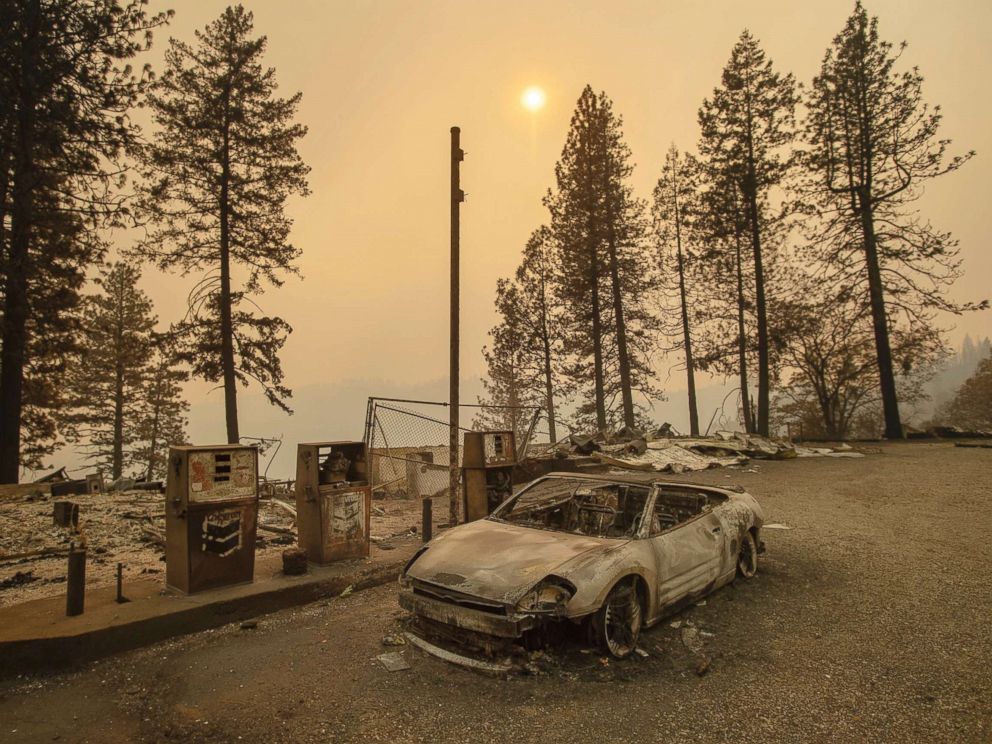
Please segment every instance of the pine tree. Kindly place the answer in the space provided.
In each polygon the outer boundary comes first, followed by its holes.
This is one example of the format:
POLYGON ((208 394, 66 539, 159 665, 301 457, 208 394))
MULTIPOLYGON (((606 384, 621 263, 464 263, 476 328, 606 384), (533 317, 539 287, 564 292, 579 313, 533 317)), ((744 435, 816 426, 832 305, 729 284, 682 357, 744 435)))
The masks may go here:
POLYGON ((551 214, 551 229, 562 259, 556 288, 560 303, 569 307, 566 352, 573 360, 567 373, 578 386, 592 379, 592 387, 584 390, 587 402, 579 407, 576 421, 606 432, 615 423, 632 427, 637 424, 633 393, 637 390, 649 398, 661 396, 652 384, 648 358, 657 321, 647 303, 656 278, 645 244, 647 229, 644 202, 633 197, 629 181, 632 170, 629 149, 623 141, 621 119, 612 111, 612 103, 604 93, 597 94, 587 85, 580 96, 556 172, 556 191, 545 199, 551 214), (613 420, 618 409, 620 421, 613 420))
POLYGON ((944 415, 946 420, 955 425, 989 431, 992 430, 992 357, 988 357, 980 362, 974 374, 962 384, 954 398, 949 404, 944 415))
POLYGON ((562 391, 563 385, 560 380, 559 360, 564 343, 563 320, 564 308, 558 304, 554 290, 556 275, 557 254, 550 229, 544 225, 532 234, 524 249, 522 261, 516 272, 517 301, 515 312, 525 336, 521 362, 534 372, 534 383, 544 394, 537 397, 548 419, 550 442, 558 441, 558 425, 556 391, 562 391))
POLYGON ((802 200, 817 219, 812 236, 816 257, 827 267, 823 281, 857 289, 869 300, 887 438, 901 438, 902 431, 891 338, 893 325, 902 321, 910 326, 909 333, 931 325, 934 310, 959 312, 970 307, 949 302, 943 293, 959 274, 956 243, 948 233, 938 232, 918 216, 914 205, 927 181, 959 168, 972 154, 947 158, 948 140, 939 138, 940 107, 931 108, 922 100, 922 77, 916 68, 900 73, 895 68, 905 44, 897 49, 879 37, 877 18, 869 18, 860 1, 826 54, 806 102, 809 111, 806 130, 809 151, 804 154, 804 170, 812 174, 803 185, 802 200))
POLYGON ((778 217, 773 213, 772 191, 781 184, 789 172, 793 159, 788 149, 795 137, 795 107, 798 99, 794 76, 777 73, 752 35, 746 29, 741 35, 722 74, 721 84, 699 110, 700 135, 699 150, 703 165, 713 181, 730 180, 739 191, 745 216, 749 247, 754 266, 754 291, 757 332, 758 379, 758 415, 756 425, 758 433, 767 436, 769 432, 771 370, 767 286, 770 245, 767 234, 778 217))
POLYGON ((700 370, 738 376, 741 418, 746 433, 756 432, 750 385, 749 369, 753 368, 755 329, 754 273, 747 230, 747 216, 738 184, 731 178, 698 170, 697 175, 701 176, 694 208, 687 216, 698 243, 698 253, 688 267, 690 277, 696 289, 696 301, 694 305, 695 326, 698 330, 694 361, 700 370))
POLYGON ((653 286, 655 274, 646 250, 647 223, 645 217, 646 203, 634 197, 629 180, 632 174, 631 152, 623 138, 621 117, 613 114, 611 100, 602 92, 599 97, 603 126, 603 155, 602 192, 607 260, 616 338, 617 364, 624 425, 627 429, 636 429, 635 410, 633 399, 637 346, 635 338, 638 320, 643 321, 648 318, 647 304, 644 300, 653 286))
MULTIPOLYGON (((78 217, 56 210, 46 211, 44 219, 36 220, 33 232, 36 237, 26 259, 28 315, 25 324, 26 343, 22 393, 22 409, 19 456, 21 467, 35 469, 43 467, 44 459, 63 444, 67 423, 63 414, 66 406, 66 375, 81 349, 80 342, 81 329, 80 292, 85 282, 85 269, 88 258, 102 252, 103 246, 93 231, 86 230, 78 217)), ((50 197, 39 194, 39 201, 44 204, 50 197)))
POLYGON ((518 287, 509 279, 500 279, 497 284, 496 307, 500 320, 490 331, 491 345, 483 348, 483 354, 487 367, 487 375, 482 380, 485 395, 479 398, 479 404, 486 407, 475 417, 474 424, 477 428, 513 430, 519 444, 526 434, 533 408, 540 405, 542 393, 536 384, 538 378, 533 368, 528 368, 524 361, 529 334, 518 313, 520 294, 518 287))
POLYGON ((653 214, 660 267, 661 289, 668 316, 678 316, 678 323, 667 322, 665 329, 667 336, 680 336, 681 340, 675 343, 674 350, 682 350, 686 373, 689 416, 691 437, 700 436, 696 395, 691 316, 695 315, 690 305, 692 294, 687 282, 688 266, 693 260, 690 226, 685 214, 694 208, 697 197, 695 178, 696 164, 693 158, 683 158, 673 143, 667 154, 661 176, 654 190, 653 214))
POLYGON ((120 187, 127 167, 124 158, 136 139, 137 128, 128 115, 149 79, 148 69, 136 75, 127 61, 149 47, 152 29, 165 22, 171 12, 148 16, 142 0, 124 3, 113 0, 6 0, 0 4, 0 99, 6 103, 0 109, 0 247, 2 251, 3 325, 0 334, 0 483, 17 482, 22 453, 22 435, 32 457, 47 448, 53 432, 51 413, 59 395, 51 387, 52 380, 38 376, 60 367, 68 348, 55 346, 56 339, 66 340, 86 267, 100 260, 105 245, 94 236, 98 227, 119 223, 128 215, 120 187), (46 312, 50 337, 35 316, 46 312))
POLYGON ((117 263, 105 270, 96 281, 99 293, 87 297, 84 310, 84 349, 70 379, 69 422, 72 428, 71 441, 79 446, 87 459, 117 479, 136 463, 134 450, 140 439, 138 431, 153 371, 151 361, 154 348, 154 327, 157 321, 148 296, 137 287, 141 272, 135 265, 117 263))
POLYGON ((191 297, 190 314, 177 328, 186 340, 182 354, 196 376, 223 383, 228 442, 239 442, 236 383, 259 382, 271 403, 289 412, 290 391, 284 384, 279 354, 291 327, 280 318, 257 315, 252 297, 267 284, 281 286, 284 273, 297 273, 294 264, 301 252, 288 241, 292 221, 285 213, 285 203, 292 194, 307 195, 307 168, 295 148, 307 129, 293 122, 302 94, 277 99, 275 69, 263 67, 266 37, 252 38, 253 15, 239 5, 227 8, 219 19, 197 33, 195 46, 173 39, 166 54, 167 69, 148 96, 158 130, 154 143, 145 149, 145 207, 155 227, 138 251, 165 269, 178 269, 183 273, 206 272, 191 297), (246 276, 240 290, 234 287, 235 268, 246 276))
POLYGON ((141 473, 147 481, 166 478, 169 446, 187 443, 186 416, 189 406, 182 396, 182 386, 189 378, 188 372, 176 364, 175 350, 170 342, 171 335, 167 334, 156 341, 154 358, 150 366, 152 373, 144 388, 144 401, 136 430, 136 444, 133 457, 135 464, 141 466, 141 473))
POLYGON ((571 316, 566 319, 569 329, 565 351, 578 360, 571 371, 571 378, 592 377, 592 396, 596 430, 607 430, 604 354, 605 326, 602 294, 603 266, 600 205, 597 148, 594 132, 599 120, 597 97, 587 85, 578 102, 562 154, 555 168, 557 191, 544 200, 551 213, 552 230, 561 250, 561 272, 556 287, 560 303, 572 308, 571 316))
POLYGON ((508 405, 509 398, 542 408, 548 418, 549 434, 552 443, 558 440, 557 399, 562 399, 564 390, 559 368, 564 339, 562 323, 563 308, 558 304, 554 290, 556 275, 557 254, 550 228, 543 226, 533 232, 525 247, 513 281, 502 279, 497 282, 496 309, 501 321, 489 332, 494 341, 492 349, 484 349, 489 375, 483 382, 489 394, 488 402, 508 405), (506 365, 498 354, 508 354, 510 358, 506 365))

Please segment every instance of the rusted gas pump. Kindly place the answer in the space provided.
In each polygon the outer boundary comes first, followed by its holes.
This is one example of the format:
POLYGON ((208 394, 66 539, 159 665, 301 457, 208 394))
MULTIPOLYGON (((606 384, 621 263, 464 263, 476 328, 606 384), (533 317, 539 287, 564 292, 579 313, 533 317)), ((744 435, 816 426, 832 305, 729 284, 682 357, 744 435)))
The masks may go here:
POLYGON ((258 452, 255 446, 217 445, 213 446, 178 446, 170 448, 166 493, 166 582, 168 587, 187 594, 217 587, 253 581, 258 508, 258 452))
POLYGON ((302 443, 298 445, 296 493, 298 541, 300 548, 306 551, 310 562, 321 565, 344 559, 367 557, 370 551, 371 492, 365 443, 358 441, 333 441, 328 442, 302 443))
POLYGON ((512 494, 512 472, 517 459, 513 431, 481 431, 464 433, 462 466, 463 482, 463 503, 465 522, 486 517, 501 503, 512 494))

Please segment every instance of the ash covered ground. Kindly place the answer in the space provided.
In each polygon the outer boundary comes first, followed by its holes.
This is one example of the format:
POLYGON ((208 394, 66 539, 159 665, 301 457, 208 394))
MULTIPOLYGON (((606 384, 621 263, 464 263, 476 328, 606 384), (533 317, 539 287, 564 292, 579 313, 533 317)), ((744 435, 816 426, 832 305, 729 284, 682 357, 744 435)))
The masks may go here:
POLYGON ((679 478, 714 484, 739 483, 758 497, 769 520, 792 528, 768 531, 757 578, 729 586, 643 634, 641 645, 648 655, 617 663, 575 647, 533 656, 521 672, 499 680, 449 665, 408 646, 384 646, 405 624, 394 584, 261 617, 253 630, 232 625, 159 644, 57 675, 30 675, 0 683, 0 741, 121 742, 447 742, 484 741, 543 742, 564 737, 573 742, 675 741, 986 742, 992 738, 992 576, 992 544, 985 537, 992 532, 992 450, 955 448, 952 444, 884 444, 879 454, 857 460, 816 459, 762 463, 748 471, 712 470, 679 478), (388 673, 375 657, 397 650, 412 668, 388 673), (700 652, 712 661, 703 675, 697 673, 700 652))
MULTIPOLYGON (((117 562, 122 562, 125 582, 165 576, 164 551, 157 537, 165 532, 165 495, 158 493, 135 491, 54 498, 36 489, 25 489, 27 493, 0 497, 0 607, 64 593, 67 565, 66 552, 73 537, 69 530, 53 525, 53 501, 70 500, 80 504, 80 527, 85 536, 88 549, 86 574, 88 588, 116 582, 117 562)), ((269 499, 260 501, 257 558, 263 558, 296 544, 295 533, 292 514, 269 499)), ((388 499, 373 501, 371 533, 376 540, 417 529, 421 517, 419 500, 388 499)), ((277 498, 295 507, 295 496, 290 492, 277 498)), ((434 514, 447 508, 438 500, 434 514)))

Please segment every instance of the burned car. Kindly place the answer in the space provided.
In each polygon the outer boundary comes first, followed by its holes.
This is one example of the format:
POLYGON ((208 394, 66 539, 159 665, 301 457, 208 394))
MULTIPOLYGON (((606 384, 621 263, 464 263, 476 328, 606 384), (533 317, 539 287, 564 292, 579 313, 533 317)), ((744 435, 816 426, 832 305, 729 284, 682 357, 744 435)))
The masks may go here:
POLYGON ((401 576, 400 606, 414 613, 423 628, 446 636, 522 640, 526 643, 555 629, 582 626, 605 652, 621 659, 634 651, 641 630, 738 577, 753 578, 763 546, 760 536, 764 516, 752 495, 733 489, 664 481, 654 474, 606 475, 554 473, 529 483, 486 518, 458 526, 430 541, 409 561, 401 576))

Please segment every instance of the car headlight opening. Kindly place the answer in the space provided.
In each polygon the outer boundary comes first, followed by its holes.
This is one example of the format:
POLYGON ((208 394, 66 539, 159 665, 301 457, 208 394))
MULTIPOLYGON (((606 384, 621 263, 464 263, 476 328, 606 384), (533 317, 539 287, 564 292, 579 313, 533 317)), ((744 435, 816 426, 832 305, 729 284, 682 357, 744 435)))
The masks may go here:
POLYGON ((575 587, 561 579, 545 579, 539 583, 522 598, 517 607, 519 611, 534 613, 564 614, 565 607, 575 593, 575 587))

